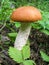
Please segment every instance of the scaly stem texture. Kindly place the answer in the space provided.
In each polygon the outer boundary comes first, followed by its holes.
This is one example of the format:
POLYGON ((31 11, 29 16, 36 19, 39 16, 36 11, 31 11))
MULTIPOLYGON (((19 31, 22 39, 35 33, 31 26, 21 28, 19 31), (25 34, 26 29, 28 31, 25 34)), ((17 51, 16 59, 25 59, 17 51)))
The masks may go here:
POLYGON ((22 22, 21 27, 16 38, 14 45, 14 47, 18 49, 18 50, 22 50, 23 46, 25 46, 26 43, 28 39, 31 28, 31 23, 23 23, 22 22))

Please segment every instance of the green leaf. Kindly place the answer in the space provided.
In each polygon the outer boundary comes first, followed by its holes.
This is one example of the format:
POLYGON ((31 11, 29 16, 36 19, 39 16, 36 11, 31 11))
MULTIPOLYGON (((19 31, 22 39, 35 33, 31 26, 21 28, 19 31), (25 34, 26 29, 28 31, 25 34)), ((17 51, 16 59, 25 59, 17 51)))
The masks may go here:
POLYGON ((16 22, 15 25, 17 28, 21 26, 20 22, 16 22))
POLYGON ((16 37, 17 35, 17 33, 8 33, 8 36, 11 37, 16 37))
POLYGON ((38 23, 41 27, 45 29, 46 27, 45 28, 46 22, 41 20, 42 21, 38 21, 38 23))
POLYGON ((41 29, 42 27, 37 23, 32 23, 33 28, 37 29, 41 29))
POLYGON ((49 30, 43 29, 39 31, 41 31, 42 32, 48 35, 49 35, 49 30))
POLYGON ((10 47, 8 51, 10 52, 8 52, 11 58, 18 63, 24 62, 23 61, 21 51, 18 50, 18 49, 11 47, 10 47))
POLYGON ((23 62, 23 65, 36 65, 34 61, 32 60, 27 60, 23 62))
POLYGON ((29 43, 28 45, 24 46, 22 50, 22 54, 24 59, 26 59, 30 57, 30 50, 29 43))
POLYGON ((44 61, 49 62, 49 56, 45 53, 42 51, 40 51, 41 57, 42 57, 44 61))

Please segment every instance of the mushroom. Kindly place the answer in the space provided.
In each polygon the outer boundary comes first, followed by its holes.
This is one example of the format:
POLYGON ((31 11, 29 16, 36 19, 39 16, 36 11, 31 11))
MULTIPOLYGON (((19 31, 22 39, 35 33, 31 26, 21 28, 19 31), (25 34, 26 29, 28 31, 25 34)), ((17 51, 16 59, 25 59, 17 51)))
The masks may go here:
POLYGON ((19 50, 22 50, 23 46, 25 46, 26 43, 28 39, 31 28, 31 22, 35 22, 39 20, 41 20, 42 16, 41 18, 41 14, 40 11, 36 8, 32 6, 23 6, 18 8, 14 11, 13 12, 11 16, 11 20, 21 22, 21 26, 15 41, 14 46, 16 48, 19 50))

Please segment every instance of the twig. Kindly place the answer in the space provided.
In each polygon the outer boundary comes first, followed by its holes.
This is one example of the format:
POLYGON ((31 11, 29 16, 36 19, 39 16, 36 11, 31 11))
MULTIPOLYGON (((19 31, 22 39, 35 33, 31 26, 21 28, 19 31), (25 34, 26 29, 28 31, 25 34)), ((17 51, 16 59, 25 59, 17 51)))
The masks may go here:
POLYGON ((6 23, 3 23, 5 24, 1 27, 0 31, 4 30, 3 29, 6 25, 6 23))

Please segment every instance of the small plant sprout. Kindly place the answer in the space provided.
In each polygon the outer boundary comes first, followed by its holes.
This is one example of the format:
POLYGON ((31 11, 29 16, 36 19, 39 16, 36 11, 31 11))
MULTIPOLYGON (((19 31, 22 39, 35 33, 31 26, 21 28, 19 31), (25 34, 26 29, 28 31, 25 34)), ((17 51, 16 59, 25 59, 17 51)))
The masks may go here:
POLYGON ((11 16, 11 20, 21 22, 21 26, 15 41, 14 46, 16 48, 19 50, 22 50, 23 46, 25 46, 26 43, 28 39, 31 28, 31 23, 33 22, 37 22, 35 21, 41 20, 42 16, 41 18, 41 14, 40 11, 36 8, 32 6, 25 6, 17 8, 15 11, 14 10, 11 16))

